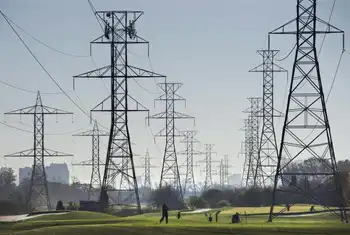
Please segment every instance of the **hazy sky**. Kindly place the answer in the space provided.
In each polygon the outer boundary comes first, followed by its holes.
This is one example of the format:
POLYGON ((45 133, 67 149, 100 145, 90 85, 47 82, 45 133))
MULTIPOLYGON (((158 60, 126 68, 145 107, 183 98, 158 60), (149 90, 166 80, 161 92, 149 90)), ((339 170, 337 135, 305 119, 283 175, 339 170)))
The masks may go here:
MULTIPOLYGON (((267 46, 267 32, 296 17, 296 0, 193 0, 189 1, 139 0, 118 1, 112 0, 94 0, 96 10, 141 10, 145 13, 136 24, 137 33, 150 42, 150 58, 147 57, 147 47, 137 46, 130 49, 131 64, 167 75, 169 81, 180 82, 184 84, 178 93, 187 99, 187 108, 182 104, 177 105, 179 111, 196 116, 196 125, 186 119, 178 124, 178 129, 193 129, 199 131, 197 138, 201 143, 197 150, 203 150, 205 143, 215 144, 214 150, 218 153, 213 160, 218 160, 225 154, 230 155, 231 173, 242 173, 243 157, 237 158, 244 135, 240 129, 246 116, 242 111, 248 107, 247 96, 262 96, 262 74, 248 73, 248 70, 261 63, 261 58, 255 51, 267 46)), ((49 72, 78 104, 88 111, 107 96, 109 81, 93 80, 76 82, 76 90, 72 91, 72 76, 95 68, 89 54, 89 42, 101 35, 101 30, 86 0, 29 0, 0 0, 0 8, 10 19, 32 35, 56 49, 64 52, 87 57, 76 57, 63 55, 41 45, 17 29, 24 40, 49 72)), ((2 17, 0 18, 0 54, 0 80, 34 92, 25 92, 0 84, 0 113, 28 106, 34 105, 36 97, 36 90, 47 93, 60 91, 29 54, 2 17)), ((74 117, 64 116, 47 116, 45 120, 46 148, 74 154, 71 158, 46 159, 46 163, 59 162, 66 162, 69 166, 72 176, 76 176, 82 181, 89 182, 90 168, 71 167, 71 163, 91 159, 91 139, 87 137, 71 137, 72 133, 91 129, 90 120, 63 95, 42 95, 42 98, 45 105, 74 112, 74 117)), ((349 71, 350 55, 345 53, 328 105, 328 109, 337 159, 343 159, 347 157, 350 110, 348 103, 349 97, 349 71)), ((143 120, 147 113, 137 113, 130 118, 130 125, 134 151, 143 156, 147 148, 153 157, 152 164, 160 166, 164 149, 164 140, 160 139, 154 144, 151 133, 157 133, 166 123, 155 119, 148 128, 143 120)), ((327 95, 341 52, 341 36, 327 36, 320 58, 321 70, 325 91, 327 95)), ((12 153, 33 147, 33 135, 1 125, 1 144, 0 155, 12 153)), ((163 106, 159 102, 155 109, 152 102, 159 94, 154 79, 139 81, 148 92, 132 81, 130 87, 130 93, 154 113, 162 111, 163 106)), ((337 0, 331 23, 345 31, 346 46, 350 49, 350 17, 348 13, 350 0, 337 0)), ((284 110, 284 99, 287 78, 284 74, 277 74, 275 81, 275 108, 284 110)), ((273 36, 272 46, 281 51, 277 58, 283 58, 294 45, 296 39, 292 36, 273 36)), ((32 131, 33 118, 26 116, 7 116, 0 119, 20 128, 32 131)), ((92 56, 98 67, 108 65, 108 46, 93 45, 92 56)), ((322 0, 318 6, 318 16, 328 21, 333 0, 322 0)), ((32 164, 32 159, 1 159, 0 164, 17 168, 32 164)), ((294 54, 278 64, 291 71, 294 54)), ((94 116, 105 126, 109 126, 109 116, 105 114, 98 114, 94 116)), ((107 138, 103 137, 101 147, 101 159, 104 160, 106 155, 107 138)), ((153 181, 159 182, 160 168, 153 168, 153 181)), ((276 120, 278 141, 281 132, 280 128, 284 120, 276 120)), ((197 168, 195 177, 203 179, 204 173, 197 168)), ((134 158, 137 165, 141 166, 140 156, 134 158)), ((179 156, 180 165, 185 161, 185 156, 179 156)), ((184 146, 178 143, 177 149, 182 150, 184 146)), ((137 168, 138 175, 144 172, 141 168, 137 168)), ((196 160, 203 160, 205 156, 198 156, 196 160)), ((218 181, 218 175, 213 178, 218 181)))

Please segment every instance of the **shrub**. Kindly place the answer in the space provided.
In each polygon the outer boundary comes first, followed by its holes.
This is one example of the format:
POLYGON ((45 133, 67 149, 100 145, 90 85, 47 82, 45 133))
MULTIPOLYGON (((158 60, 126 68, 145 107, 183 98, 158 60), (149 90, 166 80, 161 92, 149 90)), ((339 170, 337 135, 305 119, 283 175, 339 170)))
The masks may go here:
POLYGON ((220 207, 226 207, 231 206, 229 202, 225 200, 222 200, 218 202, 217 206, 220 207))
POLYGON ((60 211, 65 210, 64 205, 63 207, 63 203, 60 199, 57 203, 56 207, 56 211, 60 211))
POLYGON ((71 202, 68 202, 67 210, 78 210, 78 206, 75 202, 69 201, 71 202))

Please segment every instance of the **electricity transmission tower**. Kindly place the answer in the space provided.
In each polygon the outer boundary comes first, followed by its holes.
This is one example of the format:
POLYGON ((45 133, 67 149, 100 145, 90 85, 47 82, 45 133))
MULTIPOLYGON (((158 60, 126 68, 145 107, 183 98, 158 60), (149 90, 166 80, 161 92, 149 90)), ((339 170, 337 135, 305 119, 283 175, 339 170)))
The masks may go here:
MULTIPOLYGON (((126 166, 124 170, 125 174, 121 175, 120 181, 119 184, 119 189, 130 189, 128 190, 119 190, 117 196, 117 204, 125 204, 133 198, 134 192, 130 187, 130 181, 129 176, 130 170, 131 169, 127 168, 129 160, 127 158, 123 158, 121 162, 121 163, 122 166, 126 166)), ((133 156, 134 158, 140 156, 140 155, 133 152, 133 156)), ((134 168, 137 168, 135 165, 134 168)), ((133 145, 133 143, 130 144, 133 145)), ((116 181, 113 182, 116 183, 116 181)))
POLYGON ((29 191, 26 197, 26 206, 28 211, 35 208, 39 206, 45 205, 49 211, 51 210, 51 206, 45 170, 45 157, 58 157, 73 156, 73 155, 51 150, 45 148, 44 143, 44 115, 61 115, 74 114, 69 112, 43 105, 41 97, 39 91, 38 91, 35 105, 5 113, 5 115, 34 115, 34 145, 33 149, 26 150, 19 152, 7 155, 4 157, 34 157, 34 162, 32 168, 29 191))
POLYGON ((151 168, 158 168, 158 166, 152 165, 151 164, 151 159, 155 159, 154 158, 150 156, 148 149, 147 149, 146 153, 144 157, 141 157, 141 160, 143 160, 143 165, 134 167, 137 168, 142 168, 144 172, 142 174, 140 177, 142 176, 144 177, 143 180, 142 186, 143 188, 147 188, 151 189, 152 188, 151 173, 151 168))
POLYGON ((205 191, 213 187, 212 174, 212 163, 216 162, 220 162, 218 161, 213 161, 212 158, 212 154, 216 154, 216 153, 212 151, 214 144, 205 144, 205 160, 203 161, 199 161, 199 163, 205 163, 205 181, 203 190, 205 191))
POLYGON ((144 158, 144 183, 143 187, 152 189, 151 176, 151 158, 149 154, 148 149, 147 151, 144 158))
POLYGON ((185 150, 180 152, 179 154, 183 154, 186 155, 186 174, 185 183, 183 189, 183 193, 185 196, 186 192, 189 192, 195 196, 196 196, 198 187, 196 186, 194 174, 194 166, 193 159, 194 155, 200 155, 203 153, 194 150, 194 145, 195 143, 199 143, 199 141, 195 139, 196 134, 197 136, 197 131, 187 130, 189 131, 184 131, 182 132, 184 137, 182 141, 180 142, 186 144, 186 148, 185 150))
POLYGON ((100 131, 98 127, 97 121, 95 119, 94 125, 92 130, 83 132, 76 134, 72 135, 75 136, 87 136, 92 137, 92 156, 91 160, 85 161, 79 163, 71 164, 74 166, 91 166, 92 168, 90 182, 88 192, 88 200, 90 200, 92 195, 94 195, 97 193, 96 188, 100 188, 101 186, 100 165, 104 165, 103 164, 100 160, 100 136, 109 136, 109 133, 104 131, 100 131))
POLYGON ((270 187, 273 182, 273 174, 276 172, 278 151, 274 123, 274 117, 279 117, 282 115, 274 115, 274 72, 286 72, 288 71, 279 66, 274 62, 274 58, 279 51, 270 49, 270 42, 267 50, 258 50, 258 52, 263 58, 263 63, 252 69, 248 72, 258 72, 263 73, 263 102, 262 117, 263 121, 262 125, 262 129, 260 137, 258 155, 258 163, 261 164, 256 167, 255 171, 255 175, 259 174, 258 170, 260 169, 262 174, 261 186, 265 186, 267 183, 270 187), (269 178, 268 182, 265 181, 269 178))
POLYGON ((100 200, 102 208, 108 208, 110 195, 107 194, 112 191, 123 192, 130 192, 130 197, 126 198, 124 203, 120 203, 121 208, 126 205, 126 201, 135 196, 138 212, 141 213, 141 209, 139 197, 137 181, 135 172, 132 147, 131 146, 130 133, 128 120, 129 112, 149 111, 129 94, 129 88, 128 83, 129 79, 160 77, 164 78, 164 76, 144 69, 138 68, 129 64, 128 53, 128 46, 131 44, 147 44, 149 43, 138 35, 135 28, 135 23, 144 13, 140 11, 96 11, 95 15, 105 33, 90 43, 95 44, 106 44, 110 45, 111 52, 110 59, 110 65, 75 76, 74 78, 107 78, 111 80, 111 94, 95 107, 92 111, 111 112, 111 122, 110 133, 101 190, 100 200), (120 188, 115 188, 111 186, 117 177, 125 177, 128 183, 126 187, 120 188), (109 106, 109 108, 104 107, 109 106))
POLYGON ((223 157, 220 161, 219 171, 220 179, 220 184, 221 188, 225 188, 228 187, 229 183, 229 168, 234 166, 229 165, 229 162, 228 155, 224 155, 224 159, 223 157))
POLYGON ((166 126, 154 136, 159 137, 165 137, 166 139, 163 162, 162 167, 159 188, 166 185, 170 185, 175 189, 179 191, 181 199, 183 201, 183 192, 181 186, 179 170, 178 162, 175 144, 175 137, 183 137, 182 133, 175 127, 175 120, 182 119, 194 119, 194 117, 175 111, 175 101, 185 101, 185 99, 177 94, 177 92, 182 85, 181 83, 159 83, 158 85, 164 93, 154 101, 165 101, 165 112, 157 113, 147 118, 150 119, 166 119, 166 126))
POLYGON ((250 117, 247 117, 249 118, 244 120, 244 126, 243 131, 244 129, 245 135, 244 148, 244 153, 245 157, 243 170, 241 187, 244 187, 248 188, 254 186, 254 175, 255 171, 254 166, 254 160, 252 157, 252 149, 251 132, 252 128, 251 127, 251 121, 250 117))
MULTIPOLYGON (((330 196, 339 206, 339 212, 333 212, 340 216, 342 221, 348 222, 344 207, 344 200, 342 190, 338 176, 338 169, 331 134, 323 88, 318 58, 316 48, 316 40, 317 34, 330 34, 339 33, 343 34, 344 32, 317 17, 316 12, 317 0, 297 0, 297 18, 285 24, 269 33, 269 35, 274 34, 289 34, 296 35, 296 52, 286 110, 281 142, 278 157, 278 161, 274 184, 273 197, 269 219, 270 222, 284 210, 279 213, 273 213, 276 198, 277 190, 288 193, 295 193, 304 196, 314 203, 322 206, 327 210, 331 210, 320 197, 325 191, 325 184, 335 187, 334 195, 330 196), (314 167, 301 171, 297 169, 291 169, 292 163, 302 159, 312 159, 315 166, 319 164, 318 171, 314 167), (288 186, 280 186, 279 181, 283 181, 290 182, 288 186), (295 22, 296 30, 290 28, 295 22), (282 162, 284 156, 288 161, 282 162), (305 181, 305 187, 300 183, 305 181)), ((326 193, 330 193, 329 187, 326 193)))
POLYGON ((224 161, 222 158, 220 161, 219 169, 220 183, 220 187, 223 188, 224 188, 225 174, 225 170, 224 161))
POLYGON ((263 182, 263 175, 260 162, 259 155, 259 141, 260 135, 259 128, 260 122, 259 122, 260 104, 261 98, 257 97, 252 97, 247 99, 250 101, 250 106, 245 112, 249 114, 247 126, 244 128, 248 128, 248 138, 246 142, 247 146, 248 154, 248 164, 247 168, 249 169, 247 179, 246 187, 255 187, 262 186, 263 182))

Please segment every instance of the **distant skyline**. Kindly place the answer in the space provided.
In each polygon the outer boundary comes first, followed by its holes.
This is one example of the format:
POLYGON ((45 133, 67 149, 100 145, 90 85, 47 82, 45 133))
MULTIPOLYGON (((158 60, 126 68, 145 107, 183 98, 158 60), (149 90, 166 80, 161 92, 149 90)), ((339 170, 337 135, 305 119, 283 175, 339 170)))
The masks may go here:
MULTIPOLYGON (((215 144, 213 151, 218 153, 213 159, 218 160, 228 153, 231 174, 242 173, 244 157, 237 158, 245 134, 240 129, 246 116, 243 112, 249 105, 247 97, 262 96, 262 74, 247 71, 263 62, 255 50, 266 48, 268 32, 296 17, 296 0, 281 1, 277 0, 222 0, 218 1, 202 0, 185 1, 137 0, 120 1, 106 0, 91 0, 97 10, 143 10, 144 14, 136 25, 137 33, 150 42, 150 58, 147 57, 147 47, 137 46, 130 48, 130 63, 166 75, 168 81, 183 82, 178 94, 187 99, 187 105, 182 104, 176 105, 179 111, 196 117, 196 126, 190 121, 177 122, 178 129, 191 129, 199 131, 196 137, 200 142, 196 149, 204 152, 204 144, 215 144)), ((34 40, 17 28, 18 32, 48 71, 77 103, 87 112, 108 96, 109 81, 90 80, 86 81, 82 79, 75 81, 75 92, 72 86, 72 76, 103 66, 109 63, 108 46, 92 46, 93 63, 89 57, 90 49, 89 42, 101 35, 101 30, 86 0, 65 0, 57 1, 35 0, 28 1, 12 0, 1 0, 0 8, 11 20, 33 36, 57 50, 82 57, 64 55, 46 47, 34 40)), ((60 91, 29 54, 8 25, 1 16, 0 23, 1 67, 0 72, 0 112, 3 113, 35 104, 37 89, 42 93, 43 104, 73 112, 73 123, 71 117, 54 116, 45 118, 45 147, 75 155, 68 158, 47 158, 45 165, 55 162, 68 164, 70 175, 84 182, 89 183, 91 169, 87 167, 77 167, 70 164, 91 159, 91 139, 71 136, 78 132, 92 129, 89 119, 62 94, 44 94, 60 91), (21 90, 5 85, 1 81, 23 89, 21 90)), ((327 106, 337 161, 349 158, 347 148, 350 130, 349 77, 350 53, 345 53, 327 106)), ((151 182, 159 182, 161 164, 164 148, 164 140, 158 138, 155 145, 152 135, 161 130, 166 121, 151 120, 149 128, 145 123, 145 114, 130 114, 130 126, 134 152, 138 154, 135 158, 135 165, 142 166, 141 157, 149 150, 152 164, 160 167, 151 169, 153 177, 151 182)), ((325 94, 328 93, 342 49, 342 36, 331 35, 326 37, 325 43, 319 58, 325 94)), ((1 156, 27 149, 33 148, 33 135, 0 124, 1 156)), ((151 115, 165 108, 159 102, 154 108, 153 101, 160 93, 155 83, 162 80, 139 80, 142 87, 131 80, 130 94, 151 110, 151 115)), ((350 29, 349 0, 337 0, 330 23, 345 31, 345 47, 350 51, 350 29)), ((285 113, 286 74, 275 74, 275 108, 285 113)), ((284 58, 296 42, 293 36, 272 36, 272 48, 281 50, 276 58, 284 58)), ((1 116, 0 121, 32 132, 33 117, 1 116)), ((0 166, 13 167, 18 175, 18 168, 32 165, 32 159, 6 159, 0 157, 0 166)), ((321 0, 318 6, 318 16, 328 22, 333 0, 321 0)), ((285 60, 277 63, 291 72, 294 56, 294 52, 285 60)), ((93 114, 103 126, 109 127, 109 116, 105 114, 93 114)), ((108 137, 101 137, 101 160, 105 160, 108 137)), ((283 119, 275 120, 277 139, 279 144, 283 119)), ((195 175, 197 181, 204 178, 204 173, 196 166, 195 175)), ((179 164, 185 163, 185 156, 179 155, 179 164)), ((139 167, 135 170, 139 176, 145 171, 139 167)), ((186 147, 178 141, 177 151, 186 147)), ((205 156, 196 156, 195 162, 203 160, 205 156)), ((214 181, 219 182, 219 176, 213 176, 214 181)), ((323 39, 318 36, 318 47, 323 39)), ((218 163, 211 168, 218 170, 218 163)), ((179 170, 184 174, 185 168, 179 170)))

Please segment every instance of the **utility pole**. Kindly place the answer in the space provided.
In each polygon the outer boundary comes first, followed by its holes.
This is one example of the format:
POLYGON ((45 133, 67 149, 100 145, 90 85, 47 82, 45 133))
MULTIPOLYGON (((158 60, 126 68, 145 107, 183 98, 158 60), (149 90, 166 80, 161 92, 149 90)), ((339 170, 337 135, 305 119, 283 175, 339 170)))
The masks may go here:
POLYGON ((205 191, 213 187, 212 174, 212 163, 218 162, 220 161, 212 161, 212 154, 216 154, 217 153, 212 151, 214 144, 205 144, 205 160, 203 161, 199 161, 199 163, 205 163, 205 181, 203 190, 205 191))
POLYGON ((273 183, 273 175, 276 171, 278 151, 274 123, 274 117, 281 117, 281 115, 274 115, 274 72, 286 72, 288 71, 279 66, 274 62, 274 57, 278 54, 279 50, 270 50, 270 42, 267 50, 257 50, 258 54, 262 56, 263 60, 263 63, 252 69, 248 72, 258 72, 263 73, 263 116, 262 131, 260 136, 258 156, 258 162, 260 165, 255 168, 255 173, 256 177, 259 173, 258 171, 260 168, 262 175, 261 183, 263 187, 267 183, 270 187, 273 183), (265 181, 269 179, 268 183, 265 181))
MULTIPOLYGON (((140 11, 96 11, 95 15, 101 26, 103 26, 104 32, 101 36, 91 42, 93 44, 106 44, 110 45, 111 54, 110 57, 110 65, 75 76, 74 78, 97 78, 102 79, 107 78, 111 80, 111 94, 91 111, 111 112, 111 122, 110 133, 101 190, 100 200, 102 208, 108 208, 110 198, 113 203, 113 201, 107 193, 112 191, 132 193, 135 197, 138 212, 141 213, 141 208, 135 171, 132 147, 130 138, 128 118, 130 112, 150 111, 133 98, 134 97, 130 96, 128 83, 129 79, 160 77, 164 78, 164 76, 144 69, 138 68, 129 64, 128 55, 128 46, 131 44, 148 44, 149 42, 138 36, 135 27, 135 23, 144 13, 140 11), (110 186, 115 182, 116 177, 126 177, 128 183, 127 187, 121 188, 115 188, 110 186), (104 108, 109 105, 109 108, 104 108)), ((126 204, 126 202, 119 205, 123 208, 126 204)))
POLYGON ((281 143, 278 155, 278 162, 275 177, 272 202, 270 211, 269 222, 281 213, 273 213, 276 202, 276 191, 279 190, 286 193, 296 193, 305 197, 317 204, 323 206, 326 210, 338 215, 342 221, 348 222, 343 194, 338 174, 338 170, 328 117, 322 82, 320 69, 316 47, 316 42, 317 34, 333 34, 338 33, 342 34, 344 40, 344 32, 317 17, 316 14, 317 0, 297 0, 297 17, 293 20, 270 32, 269 35, 278 34, 283 34, 296 35, 296 52, 286 110, 284 123, 282 133, 281 143), (331 210, 322 200, 318 195, 323 194, 315 191, 326 182, 332 182, 335 189, 333 196, 334 200, 339 203, 339 211, 331 210), (285 172, 286 168, 299 160, 311 159, 317 164, 321 166, 317 172, 314 168, 310 168, 307 172, 294 169, 293 172, 285 172), (309 188, 301 186, 300 181, 305 180, 306 183, 316 179, 320 180, 320 185, 315 186, 313 183, 309 188), (279 181, 285 181, 289 182, 288 187, 279 186, 279 181), (292 24, 296 24, 296 29, 291 29, 292 24), (282 163, 282 158, 286 158, 289 160, 282 163))
POLYGON ((186 174, 185 183, 183 188, 183 192, 184 196, 187 192, 189 192, 195 196, 197 195, 197 191, 198 187, 196 186, 194 174, 194 166, 193 159, 194 155, 200 155, 204 153, 202 153, 194 150, 194 145, 195 143, 199 143, 199 141, 195 139, 196 134, 199 132, 191 130, 187 130, 189 131, 182 131, 184 139, 180 142, 186 144, 186 148, 185 150, 180 152, 179 154, 183 154, 186 155, 186 174))
POLYGON ((165 137, 166 139, 163 162, 162 167, 159 188, 168 185, 172 186, 175 190, 179 191, 180 196, 180 200, 183 200, 183 192, 181 186, 180 176, 177 156, 175 144, 175 137, 182 137, 183 135, 175 126, 175 120, 182 119, 194 119, 194 117, 175 111, 175 101, 185 101, 185 99, 177 94, 177 92, 182 85, 181 83, 164 83, 159 83, 158 85, 164 93, 154 101, 165 101, 165 112, 157 113, 147 118, 149 119, 165 119, 166 123, 165 127, 159 132, 154 137, 165 137))
POLYGON ((29 191, 26 197, 26 206, 28 212, 37 207, 42 205, 46 205, 48 211, 52 209, 49 194, 46 175, 45 168, 45 157, 60 157, 73 156, 73 155, 51 150, 45 148, 44 143, 45 136, 44 131, 44 115, 63 115, 74 114, 69 112, 43 105, 41 97, 39 91, 38 91, 35 105, 5 113, 5 115, 34 115, 34 145, 33 149, 26 150, 19 152, 7 155, 4 157, 34 157, 34 162, 32 168, 32 172, 31 177, 29 191))
POLYGON ((91 166, 92 168, 89 187, 88 192, 88 200, 91 200, 91 196, 96 194, 97 193, 96 188, 101 188, 101 186, 100 165, 104 165, 103 164, 100 160, 100 136, 109 136, 109 133, 104 131, 100 131, 98 127, 97 121, 95 119, 94 125, 92 130, 83 132, 76 134, 72 135, 75 136, 87 136, 92 137, 92 156, 91 160, 85 161, 79 163, 71 164, 74 166, 91 166))
POLYGON ((261 97, 252 97, 248 99, 250 103, 250 106, 245 112, 249 114, 248 121, 249 136, 248 143, 249 160, 249 164, 248 168, 253 172, 249 171, 249 177, 254 176, 252 184, 247 184, 246 187, 257 187, 263 185, 263 175, 260 160, 258 156, 259 154, 259 141, 260 135, 259 128, 260 124, 259 120, 260 106, 261 97))

